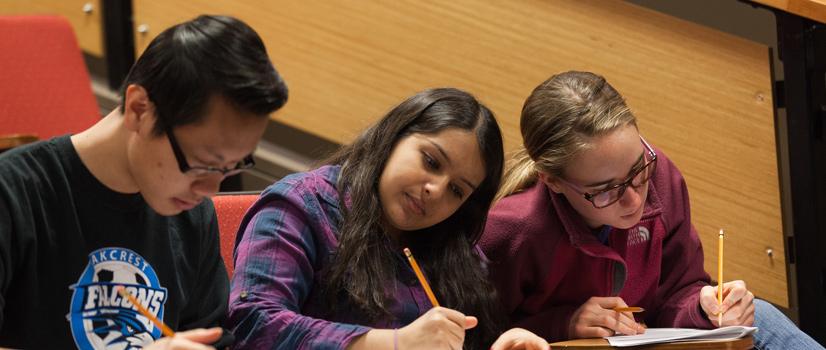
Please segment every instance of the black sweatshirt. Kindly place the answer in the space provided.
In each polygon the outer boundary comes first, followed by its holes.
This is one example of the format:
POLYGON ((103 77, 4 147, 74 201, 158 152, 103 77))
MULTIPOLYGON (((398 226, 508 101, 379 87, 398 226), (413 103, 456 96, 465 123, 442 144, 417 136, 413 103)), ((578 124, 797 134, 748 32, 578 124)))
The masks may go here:
POLYGON ((218 325, 225 316, 228 292, 228 279, 220 256, 217 224, 212 203, 208 200, 191 210, 172 217, 161 216, 148 206, 140 194, 124 194, 112 191, 99 182, 82 163, 68 135, 10 150, 0 155, 0 346, 33 349, 47 348, 52 349, 129 349, 133 345, 145 345, 161 336, 160 330, 138 313, 131 303, 116 293, 114 287, 120 284, 175 331, 218 325))

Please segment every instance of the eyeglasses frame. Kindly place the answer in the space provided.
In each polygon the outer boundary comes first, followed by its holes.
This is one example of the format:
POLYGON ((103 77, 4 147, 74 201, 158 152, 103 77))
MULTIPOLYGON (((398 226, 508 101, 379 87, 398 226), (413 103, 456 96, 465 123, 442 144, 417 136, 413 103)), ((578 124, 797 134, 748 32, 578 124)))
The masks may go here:
POLYGON ((643 183, 636 186, 633 185, 633 181, 642 171, 648 169, 651 165, 655 166, 652 170, 656 169, 657 154, 647 141, 640 135, 640 139, 651 159, 631 175, 624 181, 599 191, 592 193, 583 190, 580 186, 570 182, 562 177, 557 177, 561 182, 567 185, 581 195, 592 204, 595 208, 600 209, 607 207, 619 201, 622 197, 629 186, 636 188, 646 183, 650 180, 650 176, 643 183), (615 190, 615 189, 620 188, 617 198, 604 205, 599 206, 594 202, 594 198, 603 193, 615 190))
POLYGON ((252 154, 248 155, 233 168, 223 168, 207 166, 190 166, 187 161, 185 156, 178 142, 171 129, 166 131, 171 147, 181 172, 187 175, 198 177, 206 177, 212 174, 220 174, 224 178, 239 174, 244 171, 253 168, 255 164, 252 154))

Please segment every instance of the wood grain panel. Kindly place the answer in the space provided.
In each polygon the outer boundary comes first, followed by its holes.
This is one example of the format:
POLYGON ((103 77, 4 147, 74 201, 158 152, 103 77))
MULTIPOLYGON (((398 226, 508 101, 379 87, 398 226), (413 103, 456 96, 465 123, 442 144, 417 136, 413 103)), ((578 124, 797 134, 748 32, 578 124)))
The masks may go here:
POLYGON ((785 257, 782 233, 773 111, 767 47, 705 27, 620 1, 486 1, 458 0, 449 2, 423 1, 366 2, 220 1, 194 0, 172 3, 155 0, 135 0, 135 24, 148 24, 149 31, 136 39, 140 51, 161 29, 204 12, 230 14, 245 20, 263 36, 271 56, 292 90, 289 103, 273 119, 343 144, 402 99, 426 87, 453 86, 471 91, 492 108, 501 122, 509 151, 520 144, 518 119, 523 101, 533 88, 552 74, 571 69, 600 72, 622 92, 637 115, 642 133, 672 159, 685 174, 692 199, 692 217, 705 245, 707 271, 716 274, 716 233, 721 226, 728 233, 726 278, 745 280, 756 295, 783 306, 788 306, 785 257), (774 250, 772 259, 765 254, 766 247, 774 250))
POLYGON ((68 19, 74 30, 80 47, 89 54, 100 57, 104 56, 103 44, 102 13, 100 0, 9 0, 0 2, 0 15, 47 14, 61 15, 68 19), (91 11, 84 12, 84 7, 88 3, 91 11))
POLYGON ((763 4, 772 7, 823 23, 826 23, 826 0, 752 0, 753 2, 763 4))
POLYGON ((12 135, 0 135, 0 152, 3 152, 12 148, 38 141, 38 137, 36 135, 28 134, 14 134, 12 135))

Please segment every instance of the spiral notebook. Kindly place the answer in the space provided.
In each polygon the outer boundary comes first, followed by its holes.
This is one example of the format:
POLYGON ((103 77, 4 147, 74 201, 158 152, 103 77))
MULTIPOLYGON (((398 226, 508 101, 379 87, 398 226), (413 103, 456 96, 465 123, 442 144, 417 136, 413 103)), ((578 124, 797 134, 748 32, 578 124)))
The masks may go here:
POLYGON ((722 341, 735 340, 750 335, 757 331, 757 327, 733 326, 729 326, 720 328, 707 330, 683 328, 647 328, 644 334, 634 335, 624 335, 608 337, 605 338, 611 346, 618 347, 623 347, 636 346, 648 344, 696 341, 722 341))

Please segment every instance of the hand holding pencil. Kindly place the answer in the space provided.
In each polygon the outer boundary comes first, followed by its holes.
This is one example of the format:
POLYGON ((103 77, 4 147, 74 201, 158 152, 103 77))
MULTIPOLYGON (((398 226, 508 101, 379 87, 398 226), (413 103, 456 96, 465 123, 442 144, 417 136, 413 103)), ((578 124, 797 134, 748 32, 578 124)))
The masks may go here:
POLYGON ((706 286, 701 289, 700 294, 700 304, 713 326, 717 327, 738 325, 745 326, 752 326, 754 319, 754 295, 747 288, 745 282, 738 280, 727 282, 722 284, 723 297, 722 308, 718 301, 718 286, 706 286))
POLYGON ((629 307, 621 297, 592 297, 575 311, 571 318, 568 330, 569 338, 600 338, 618 334, 633 335, 645 333, 645 328, 635 320, 633 313, 645 311, 639 307, 629 307))
POLYGON ((398 348, 409 349, 426 349, 439 348, 447 344, 452 348, 461 349, 464 341, 465 330, 473 328, 478 324, 477 317, 467 316, 456 310, 440 307, 438 302, 427 280, 409 248, 404 248, 404 253, 430 301, 432 308, 409 325, 398 330, 398 348), (461 335, 461 337, 454 336, 461 335))
POLYGON ((716 287, 710 286, 703 287, 700 292, 700 304, 713 326, 718 327, 735 325, 752 326, 754 319, 754 297, 752 293, 747 290, 745 282, 739 280, 728 282, 724 282, 723 272, 724 232, 721 228, 718 235, 718 277, 717 275, 718 284, 716 287))
POLYGON ((116 286, 115 291, 132 303, 139 313, 145 317, 161 330, 164 337, 143 348, 147 350, 159 349, 167 349, 171 350, 178 349, 215 349, 212 347, 208 347, 203 344, 211 344, 219 341, 222 337, 223 330, 219 327, 207 329, 195 329, 176 333, 159 319, 150 312, 132 295, 122 286, 116 286))
MULTIPOLYGON (((397 330, 398 334, 394 334, 395 348, 412 349, 427 349, 442 348, 446 345, 453 350, 463 348, 465 330, 477 327, 478 319, 472 316, 467 316, 458 311, 446 308, 440 306, 427 280, 409 248, 404 248, 404 253, 430 301, 432 308, 409 325, 397 330)), ((531 349, 544 350, 549 348, 547 341, 525 329, 513 328, 502 334, 492 346, 491 350, 531 349)))

